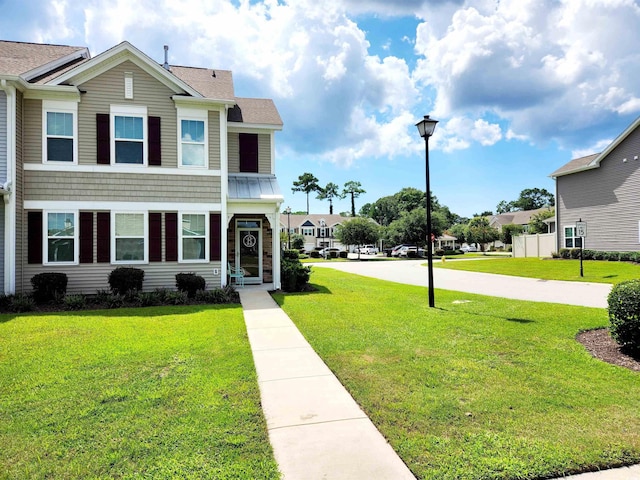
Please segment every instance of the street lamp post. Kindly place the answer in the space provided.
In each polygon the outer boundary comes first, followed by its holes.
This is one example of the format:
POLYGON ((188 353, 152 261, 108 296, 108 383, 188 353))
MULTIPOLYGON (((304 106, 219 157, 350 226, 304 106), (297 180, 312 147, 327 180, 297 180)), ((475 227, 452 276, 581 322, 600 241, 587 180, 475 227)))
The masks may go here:
POLYGON ((432 240, 431 205, 430 183, 429 162, 429 148, 428 144, 429 138, 433 133, 438 122, 437 120, 430 119, 428 115, 425 115, 423 120, 416 124, 420 135, 425 141, 426 185, 426 210, 427 232, 427 249, 428 271, 428 285, 429 307, 435 307, 433 278, 433 263, 432 240))
POLYGON ((288 218, 288 222, 287 227, 288 227, 287 232, 288 250, 291 250, 291 234, 290 221, 291 209, 289 206, 285 209, 285 213, 286 213, 288 218))

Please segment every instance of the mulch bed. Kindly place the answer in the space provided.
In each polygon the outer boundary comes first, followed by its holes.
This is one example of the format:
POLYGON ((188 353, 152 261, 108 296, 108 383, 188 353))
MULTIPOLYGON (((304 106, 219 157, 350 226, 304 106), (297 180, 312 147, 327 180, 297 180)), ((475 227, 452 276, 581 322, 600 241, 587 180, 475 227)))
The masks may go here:
POLYGON ((598 329, 582 332, 575 337, 594 357, 611 364, 627 368, 631 370, 640 372, 640 356, 635 358, 622 352, 619 345, 611 337, 607 328, 598 329))

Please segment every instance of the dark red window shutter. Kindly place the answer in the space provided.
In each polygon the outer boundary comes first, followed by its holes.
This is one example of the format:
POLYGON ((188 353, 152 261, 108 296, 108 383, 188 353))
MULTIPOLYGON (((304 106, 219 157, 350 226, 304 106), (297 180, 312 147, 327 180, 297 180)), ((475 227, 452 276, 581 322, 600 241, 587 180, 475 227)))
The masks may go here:
POLYGON ((111 242, 110 233, 110 212, 97 212, 97 239, 96 243, 97 247, 97 262, 101 263, 110 262, 110 246, 111 242))
POLYGON ((79 228, 80 226, 79 235, 79 253, 80 257, 79 259, 80 263, 93 263, 93 212, 80 212, 79 221, 80 221, 79 228))
POLYGON ((217 213, 210 213, 210 261, 221 261, 221 214, 217 213))
POLYGON ((148 147, 148 164, 151 166, 161 166, 161 117, 150 117, 148 119, 148 134, 149 138, 148 147))
POLYGON ((43 215, 41 211, 33 211, 28 213, 27 221, 28 225, 27 241, 28 245, 28 264, 42 264, 43 258, 43 215))
POLYGON ((149 262, 162 262, 162 213, 149 213, 149 262))
POLYGON ((110 164, 110 114, 96 114, 97 136, 97 164, 110 164))
POLYGON ((240 171, 248 173, 258 173, 258 134, 246 134, 240 133, 239 136, 240 171))
POLYGON ((165 261, 178 261, 178 226, 177 213, 165 213, 165 261))

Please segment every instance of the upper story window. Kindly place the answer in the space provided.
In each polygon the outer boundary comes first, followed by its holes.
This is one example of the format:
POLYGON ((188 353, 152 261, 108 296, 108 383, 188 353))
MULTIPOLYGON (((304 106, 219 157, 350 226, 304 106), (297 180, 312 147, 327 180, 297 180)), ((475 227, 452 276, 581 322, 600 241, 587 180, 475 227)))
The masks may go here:
POLYGON ((179 132, 178 147, 179 165, 182 167, 195 167, 206 168, 208 164, 208 156, 207 121, 208 111, 178 108, 179 132))
POLYGON ((119 106, 111 105, 111 121, 113 134, 111 140, 111 164, 147 165, 147 111, 146 107, 133 106, 119 106))
POLYGON ((314 234, 314 228, 312 227, 302 227, 302 235, 305 236, 313 236, 314 234))
POLYGON ((73 102, 49 101, 43 101, 43 159, 44 163, 53 162, 77 163, 77 103, 73 102))
POLYGON ((240 172, 247 173, 258 173, 259 169, 258 158, 258 134, 240 133, 239 136, 239 152, 240 172))
POLYGON ((76 227, 77 211, 59 211, 53 212, 44 212, 44 216, 46 237, 45 241, 44 264, 77 264, 78 242, 78 230, 76 227))

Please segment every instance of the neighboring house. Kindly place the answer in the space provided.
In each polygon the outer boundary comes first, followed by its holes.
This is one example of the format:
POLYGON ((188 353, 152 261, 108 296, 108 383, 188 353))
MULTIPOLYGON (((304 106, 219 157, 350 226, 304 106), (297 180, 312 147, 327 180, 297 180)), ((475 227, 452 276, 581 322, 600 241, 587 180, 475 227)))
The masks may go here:
POLYGON ((294 214, 287 215, 281 212, 280 217, 280 232, 286 232, 290 227, 290 233, 304 236, 304 251, 310 251, 316 248, 333 247, 345 250, 346 248, 334 237, 334 229, 344 221, 350 219, 339 215, 321 214, 298 215, 294 214))
POLYGON ((275 176, 275 132, 283 129, 280 117, 272 100, 235 97, 231 71, 168 65, 166 46, 164 66, 157 63, 126 41, 93 58, 86 47, 77 47, 0 41, 0 192, 5 200, 0 205, 0 290, 6 293, 30 291, 30 279, 39 272, 66 272, 69 293, 91 293, 108 288, 108 273, 118 266, 138 267, 145 271, 144 289, 175 288, 175 273, 192 272, 203 276, 210 288, 227 285, 227 262, 245 268, 245 283, 265 283, 277 289, 280 285, 280 241, 277 223, 282 197, 275 176))
MULTIPOLYGON (((516 211, 493 215, 489 217, 489 224, 500 232, 502 232, 502 227, 510 224, 523 226, 523 233, 528 233, 529 224, 533 216, 545 211, 553 210, 554 207, 543 207, 541 208, 532 210, 516 211)), ((548 233, 555 233, 555 218, 550 218, 544 222, 548 227, 548 233)), ((495 247, 501 247, 505 246, 503 242, 499 241, 493 243, 495 247)))
POLYGON ((456 246, 457 237, 450 235, 444 232, 441 236, 437 237, 436 242, 437 244, 436 249, 448 249, 455 250, 456 246))
POLYGON ((556 182, 556 197, 557 249, 579 247, 582 239, 577 236, 576 222, 581 220, 587 223, 587 236, 585 237, 584 248, 605 251, 636 251, 640 250, 640 162, 640 116, 601 153, 575 159, 561 167, 550 175, 556 182))

